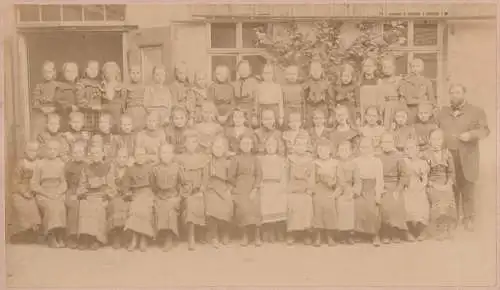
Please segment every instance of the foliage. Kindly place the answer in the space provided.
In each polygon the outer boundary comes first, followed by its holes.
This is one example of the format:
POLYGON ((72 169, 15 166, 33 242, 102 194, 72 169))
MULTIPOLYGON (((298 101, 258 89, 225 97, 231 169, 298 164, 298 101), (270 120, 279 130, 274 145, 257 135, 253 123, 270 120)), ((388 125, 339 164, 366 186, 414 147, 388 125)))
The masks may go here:
POLYGON ((406 33, 407 29, 406 22, 392 22, 384 26, 384 31, 377 31, 377 25, 373 22, 362 22, 357 24, 359 35, 351 42, 346 44, 341 35, 341 29, 344 23, 340 21, 330 20, 314 22, 314 29, 308 33, 300 30, 298 23, 284 24, 284 34, 279 37, 273 38, 260 29, 256 31, 257 37, 256 46, 266 49, 271 62, 283 68, 291 64, 297 64, 305 74, 311 61, 316 60, 321 62, 328 78, 335 78, 339 67, 345 63, 350 63, 359 73, 364 59, 371 57, 378 59, 388 53, 394 53, 393 48, 406 43, 406 33))

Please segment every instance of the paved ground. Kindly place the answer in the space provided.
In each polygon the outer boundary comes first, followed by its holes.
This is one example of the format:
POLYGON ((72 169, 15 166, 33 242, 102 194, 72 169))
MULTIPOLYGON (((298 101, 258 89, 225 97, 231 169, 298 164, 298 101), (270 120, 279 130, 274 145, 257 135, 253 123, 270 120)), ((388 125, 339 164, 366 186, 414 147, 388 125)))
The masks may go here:
MULTIPOLYGON (((189 252, 183 244, 170 253, 164 253, 157 249, 151 249, 147 253, 120 251, 105 249, 95 252, 83 252, 64 249, 59 250, 38 246, 7 245, 7 284, 12 287, 134 287, 205 286, 224 285, 231 286, 329 286, 431 286, 488 286, 496 283, 496 272, 495 197, 495 161, 491 153, 485 156, 478 193, 481 198, 479 206, 482 213, 480 221, 482 226, 473 234, 461 231, 457 233, 455 240, 446 242, 428 241, 422 243, 393 245, 374 248, 370 245, 341 246, 316 248, 303 246, 266 245, 261 248, 242 248, 236 245, 217 250, 205 245, 194 252, 189 252)), ((490 142, 484 145, 492 149, 490 142)), ((493 152, 484 148, 484 152, 493 152)))

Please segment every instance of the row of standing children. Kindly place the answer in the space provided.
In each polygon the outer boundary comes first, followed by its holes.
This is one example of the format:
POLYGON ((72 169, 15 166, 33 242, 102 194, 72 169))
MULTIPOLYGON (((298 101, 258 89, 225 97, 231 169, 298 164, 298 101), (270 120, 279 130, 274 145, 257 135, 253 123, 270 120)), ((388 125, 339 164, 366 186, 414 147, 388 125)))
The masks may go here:
POLYGON ((255 129, 261 125, 262 110, 273 110, 275 118, 276 128, 285 130, 291 113, 299 113, 305 128, 313 127, 314 111, 322 111, 326 119, 326 127, 335 126, 335 108, 340 105, 348 107, 350 126, 361 127, 366 122, 364 113, 368 107, 375 106, 383 116, 379 121, 386 129, 392 129, 395 111, 401 106, 407 109, 409 125, 415 123, 419 104, 426 102, 436 105, 436 99, 431 81, 423 76, 424 65, 422 59, 414 59, 411 64, 411 74, 403 78, 395 74, 396 68, 394 58, 387 56, 379 62, 369 58, 364 61, 361 76, 358 81, 355 70, 348 63, 341 67, 339 77, 333 83, 327 80, 320 62, 313 61, 310 66, 309 77, 305 82, 299 83, 299 68, 291 64, 285 71, 285 84, 276 84, 273 66, 265 64, 261 76, 261 82, 252 76, 252 70, 248 61, 243 61, 237 65, 238 80, 230 82, 229 68, 225 66, 217 66, 214 72, 214 81, 210 85, 204 73, 196 73, 192 84, 188 79, 188 71, 185 63, 177 64, 174 71, 175 81, 169 85, 165 85, 167 72, 164 66, 160 65, 155 66, 152 72, 152 85, 142 84, 142 73, 139 66, 132 65, 129 71, 130 84, 120 83, 120 69, 115 62, 107 62, 102 67, 102 81, 99 75, 99 62, 89 61, 83 77, 78 79, 78 66, 74 63, 66 63, 63 67, 63 80, 55 81, 56 70, 53 62, 47 61, 43 67, 44 82, 37 85, 32 98, 32 136, 35 137, 44 131, 47 115, 54 112, 61 116, 62 131, 69 130, 70 112, 79 111, 85 115, 84 131, 93 132, 98 131, 98 122, 101 112, 111 115, 112 133, 118 133, 121 115, 126 114, 132 118, 134 133, 145 129, 147 114, 154 111, 160 116, 162 126, 169 126, 174 106, 183 107, 187 113, 188 125, 194 125, 202 120, 202 104, 207 101, 213 102, 217 111, 216 121, 224 127, 232 111, 237 108, 247 114, 249 126, 255 129))
MULTIPOLYGON (((173 109, 172 126, 164 130, 159 128, 160 116, 159 112, 149 112, 144 130, 133 135, 133 119, 127 115, 121 116, 121 135, 111 135, 111 116, 103 113, 99 119, 99 132, 87 142, 82 131, 84 115, 80 112, 69 113, 72 131, 59 133, 60 116, 48 114, 46 132, 39 134, 43 158, 35 163, 37 143, 29 143, 25 160, 20 163, 13 202, 23 229, 38 229, 41 223, 52 247, 62 246, 65 239, 72 248, 79 242, 85 247, 97 248, 107 242, 107 234, 111 233, 114 245, 118 246, 122 231, 131 234, 129 248, 145 248, 149 239, 157 236, 165 241, 165 249, 171 249, 173 238, 178 235, 177 217, 181 214, 188 233, 189 248, 194 248, 195 227, 208 224, 213 242, 218 246, 217 229, 225 231, 233 219, 244 229, 243 243, 247 245, 251 233, 259 245, 261 224, 266 238, 283 237, 286 230, 289 243, 302 236, 309 243, 310 230, 315 230, 315 244, 319 245, 321 231, 326 230, 328 243, 333 244, 337 240, 351 243, 353 232, 370 237, 376 246, 381 233, 384 241, 419 236, 429 219, 426 208, 440 237, 450 233, 453 217, 453 161, 442 145, 442 132, 433 128, 427 136, 421 135, 426 143, 420 147, 425 153, 416 159, 412 145, 417 148, 416 138, 398 139, 396 133, 367 134, 357 143, 358 134, 349 124, 349 109, 343 106, 336 107, 337 129, 324 137, 313 138, 324 127, 325 117, 321 110, 314 111, 313 126, 309 133, 301 128, 300 113, 291 113, 288 120, 290 129, 282 134, 276 130, 274 110, 263 110, 261 119, 263 127, 254 131, 244 125, 247 120, 245 112, 237 109, 232 112, 232 126, 222 130, 205 130, 210 127, 220 128, 213 122, 215 109, 208 103, 203 104, 204 121, 196 130, 185 129, 188 114, 182 106, 173 109), (394 145, 398 140, 400 149, 408 148, 407 156, 402 156, 394 145), (350 153, 359 145, 360 156, 353 158, 350 153), (86 147, 89 153, 88 163, 81 158, 86 147), (332 159, 332 152, 337 152, 341 162, 332 159), (375 149, 380 147, 382 152, 374 156, 375 149), (177 154, 173 163, 172 152, 177 154), (72 157, 67 156, 71 148, 72 157)), ((371 106, 367 111, 367 126, 376 124, 378 110, 371 106)), ((421 103, 419 116, 423 119, 429 115, 428 105, 421 103)), ((222 240, 227 241, 227 232, 222 240)))

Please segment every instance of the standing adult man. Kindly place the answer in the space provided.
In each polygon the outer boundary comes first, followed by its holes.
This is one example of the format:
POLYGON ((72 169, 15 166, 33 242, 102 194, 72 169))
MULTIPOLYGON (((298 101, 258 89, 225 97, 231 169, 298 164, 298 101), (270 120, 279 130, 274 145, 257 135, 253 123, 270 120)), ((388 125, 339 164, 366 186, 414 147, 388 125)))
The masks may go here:
POLYGON ((479 171, 479 140, 486 138, 490 133, 487 122, 486 114, 483 109, 468 103, 466 99, 466 88, 461 84, 452 84, 449 91, 450 97, 450 106, 444 107, 438 115, 439 124, 445 133, 445 144, 450 151, 454 160, 456 171, 456 181, 455 192, 457 211, 459 212, 462 207, 464 227, 471 232, 474 226, 475 208, 475 203, 474 190, 479 171))

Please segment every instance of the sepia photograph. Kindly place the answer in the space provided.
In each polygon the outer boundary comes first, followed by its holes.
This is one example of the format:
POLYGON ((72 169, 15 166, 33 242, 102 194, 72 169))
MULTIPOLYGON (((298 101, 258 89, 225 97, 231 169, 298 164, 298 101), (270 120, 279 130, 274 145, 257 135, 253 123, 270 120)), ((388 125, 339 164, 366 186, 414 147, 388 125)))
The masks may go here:
POLYGON ((48 289, 203 288, 383 288, 499 288, 497 153, 498 29, 497 1, 364 1, 215 2, 191 1, 123 2, 47 1, 0 3, 0 46, 1 180, 4 216, 4 280, 6 288, 48 289))

